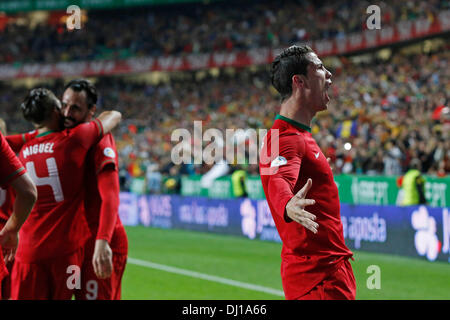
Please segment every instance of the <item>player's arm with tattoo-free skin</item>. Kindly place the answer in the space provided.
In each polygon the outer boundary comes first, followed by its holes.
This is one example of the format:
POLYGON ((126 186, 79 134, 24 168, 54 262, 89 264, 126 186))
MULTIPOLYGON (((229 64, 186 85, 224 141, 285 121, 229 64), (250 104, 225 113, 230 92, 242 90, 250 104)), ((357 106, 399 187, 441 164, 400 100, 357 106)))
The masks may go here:
POLYGON ((3 229, 0 232, 0 243, 4 253, 4 257, 6 262, 13 260, 18 243, 18 233, 21 227, 26 220, 34 205, 37 199, 37 190, 35 185, 27 173, 25 173, 12 181, 11 185, 15 192, 15 199, 13 212, 3 229))
MULTIPOLYGON (((94 270, 99 278, 106 278, 112 275, 112 251, 107 241, 103 240, 96 240, 96 244, 93 259, 94 270)), ((121 113, 117 111, 103 111, 95 120, 100 121, 103 128, 103 134, 109 133, 114 127, 118 125, 121 120, 121 113)), ((108 201, 102 201, 102 206, 105 206, 111 205, 112 201, 107 198, 111 196, 109 193, 113 191, 114 181, 106 181, 107 184, 112 183, 104 189, 99 186, 100 196, 108 201)), ((100 184, 104 179, 100 172, 98 178, 100 184)), ((104 207, 100 209, 102 210, 106 208, 104 207)))
POLYGON ((101 123, 103 128, 104 134, 108 133, 120 123, 122 116, 120 112, 116 111, 103 111, 97 118, 101 123))
MULTIPOLYGON (((93 261, 94 270, 96 274, 99 278, 107 278, 111 276, 112 270, 112 252, 110 247, 107 241, 103 240, 96 240, 96 244, 94 252, 93 261)), ((104 134, 106 134, 112 130, 121 120, 121 113, 116 111, 103 111, 96 119, 100 121, 103 127, 104 134)), ((108 199, 108 192, 112 192, 114 184, 113 184, 106 188, 99 188, 100 196, 101 194, 102 199, 108 199)), ((102 205, 110 205, 111 201, 107 200, 106 202, 102 200, 102 205)), ((100 180, 105 180, 101 174, 99 174, 99 181, 101 184, 100 180)), ((106 183, 115 183, 113 181, 109 181, 106 183)))
POLYGON ((116 223, 117 214, 119 206, 119 197, 120 189, 118 175, 113 165, 107 165, 97 174, 98 188, 101 199, 99 229, 95 243, 95 247, 92 262, 97 277, 101 279, 109 278, 111 276, 113 269, 112 256, 113 254, 109 244, 108 239, 110 240, 116 223))

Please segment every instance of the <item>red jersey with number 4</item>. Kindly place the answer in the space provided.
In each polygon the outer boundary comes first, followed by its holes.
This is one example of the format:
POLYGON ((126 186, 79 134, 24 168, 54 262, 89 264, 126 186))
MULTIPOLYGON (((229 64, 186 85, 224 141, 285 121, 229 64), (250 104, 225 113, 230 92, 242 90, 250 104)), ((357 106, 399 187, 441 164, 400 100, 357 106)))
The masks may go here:
MULTIPOLYGON (((112 214, 115 219, 115 223, 110 225, 109 221, 100 224, 101 199, 98 188, 97 174, 103 170, 106 166, 113 166, 115 178, 118 180, 118 156, 113 135, 109 133, 102 138, 99 143, 93 146, 89 152, 87 158, 88 164, 86 174, 86 192, 85 205, 86 217, 92 236, 96 239, 104 239, 108 241, 113 252, 121 254, 127 254, 128 249, 127 238, 125 230, 119 216, 118 211, 112 214)), ((119 201, 119 194, 117 194, 117 204, 119 201)))
POLYGON ((282 264, 281 271, 283 286, 287 299, 295 299, 305 294, 324 279, 328 275, 339 267, 343 260, 352 256, 352 252, 346 247, 343 232, 343 227, 340 216, 340 206, 337 186, 334 181, 332 171, 325 157, 306 126, 285 117, 277 116, 274 124, 265 137, 263 147, 260 154, 260 171, 263 188, 276 226, 282 240, 282 264), (317 235, 289 218, 285 213, 285 208, 290 199, 306 184, 308 178, 312 178, 312 185, 306 196, 307 199, 314 199, 317 203, 304 208, 317 217, 316 221, 319 225, 317 235))
POLYGON ((20 152, 19 156, 37 187, 38 193, 38 199, 30 215, 20 230, 20 239, 16 257, 19 262, 30 263, 47 259, 57 258, 73 252, 83 245, 89 236, 89 232, 85 218, 83 205, 84 201, 85 184, 84 182, 85 158, 89 149, 97 142, 103 134, 102 124, 96 120, 61 132, 49 132, 41 134, 24 144, 20 152))

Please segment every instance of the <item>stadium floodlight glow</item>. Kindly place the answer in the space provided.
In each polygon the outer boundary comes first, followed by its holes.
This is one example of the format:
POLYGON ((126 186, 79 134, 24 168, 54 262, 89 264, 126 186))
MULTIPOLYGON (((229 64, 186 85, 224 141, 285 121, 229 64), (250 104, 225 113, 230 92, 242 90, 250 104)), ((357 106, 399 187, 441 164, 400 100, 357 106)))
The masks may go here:
POLYGON ((348 142, 344 144, 344 149, 347 151, 351 150, 352 146, 349 142, 348 142))

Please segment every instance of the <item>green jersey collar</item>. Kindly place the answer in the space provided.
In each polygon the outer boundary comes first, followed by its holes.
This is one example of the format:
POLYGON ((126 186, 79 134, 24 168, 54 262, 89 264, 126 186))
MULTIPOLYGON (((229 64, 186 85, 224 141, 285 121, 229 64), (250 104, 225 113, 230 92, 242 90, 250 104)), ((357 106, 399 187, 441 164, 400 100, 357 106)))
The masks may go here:
POLYGON ((295 126, 303 130, 305 130, 311 133, 311 127, 307 126, 296 121, 278 114, 275 119, 275 120, 279 119, 287 122, 294 126, 295 126))

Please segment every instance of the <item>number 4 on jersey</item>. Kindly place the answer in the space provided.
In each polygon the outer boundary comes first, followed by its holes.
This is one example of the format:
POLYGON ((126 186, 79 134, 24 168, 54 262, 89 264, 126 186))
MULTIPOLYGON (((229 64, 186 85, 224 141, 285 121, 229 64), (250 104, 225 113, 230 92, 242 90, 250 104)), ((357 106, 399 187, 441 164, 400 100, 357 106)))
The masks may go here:
POLYGON ((31 161, 26 163, 26 168, 31 178, 37 186, 43 186, 47 185, 51 187, 53 191, 54 197, 56 202, 60 202, 64 200, 64 198, 57 167, 55 158, 49 158, 45 160, 47 165, 49 176, 47 177, 38 177, 35 170, 35 164, 31 161))

